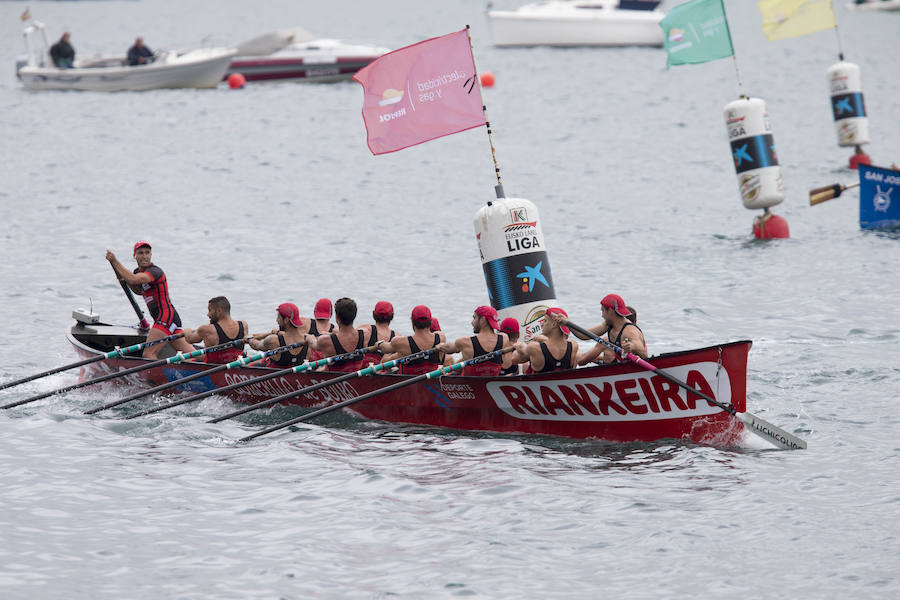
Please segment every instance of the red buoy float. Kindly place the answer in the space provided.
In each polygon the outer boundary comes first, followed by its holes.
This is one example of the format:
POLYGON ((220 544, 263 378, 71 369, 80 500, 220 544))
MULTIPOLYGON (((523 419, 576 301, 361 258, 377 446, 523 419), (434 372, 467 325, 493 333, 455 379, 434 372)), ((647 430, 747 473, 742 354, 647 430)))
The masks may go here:
POLYGON ((246 78, 240 73, 233 73, 227 77, 228 86, 232 89, 239 89, 243 88, 246 82, 246 78))
POLYGON ((481 74, 480 79, 482 87, 492 87, 495 83, 495 77, 490 71, 486 71, 481 74))
POLYGON ((762 215, 755 217, 753 225, 753 233, 756 239, 785 239, 790 237, 788 224, 785 218, 770 212, 767 209, 762 215))

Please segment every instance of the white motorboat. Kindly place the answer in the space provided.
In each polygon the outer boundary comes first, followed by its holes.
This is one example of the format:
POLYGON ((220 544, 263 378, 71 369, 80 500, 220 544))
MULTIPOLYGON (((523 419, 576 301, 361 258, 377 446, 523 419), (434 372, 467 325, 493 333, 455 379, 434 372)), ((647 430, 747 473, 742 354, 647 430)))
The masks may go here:
POLYGON ((656 8, 661 3, 657 0, 624 0, 582 1, 549 0, 525 5, 514 11, 489 10, 487 14, 494 46, 532 46, 539 45, 562 46, 663 46, 663 32, 659 25, 665 14, 656 8))
POLYGON ((900 0, 867 0, 863 2, 855 2, 846 4, 847 8, 852 10, 863 11, 877 10, 882 11, 900 11, 900 0))
POLYGON ((38 90, 139 91, 166 88, 213 88, 218 85, 236 52, 235 48, 203 48, 184 51, 166 51, 157 53, 151 63, 129 67, 125 56, 99 56, 75 59, 72 68, 56 68, 49 56, 49 44, 44 25, 39 22, 32 22, 24 31, 27 54, 27 59, 17 62, 17 74, 26 89, 38 90), (32 37, 40 32, 40 48, 33 48, 32 37))
POLYGON ((360 69, 387 52, 390 49, 371 45, 349 43, 336 39, 318 38, 300 27, 271 32, 238 45, 238 55, 233 60, 225 76, 235 73, 241 73, 247 81, 265 81, 298 80, 308 82, 330 82, 350 79, 360 69))

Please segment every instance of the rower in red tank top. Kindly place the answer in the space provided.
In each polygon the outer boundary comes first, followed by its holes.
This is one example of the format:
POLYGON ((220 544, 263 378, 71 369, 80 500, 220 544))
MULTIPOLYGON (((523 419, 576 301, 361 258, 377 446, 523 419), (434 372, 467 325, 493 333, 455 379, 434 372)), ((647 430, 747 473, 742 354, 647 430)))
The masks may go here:
POLYGON ((335 317, 337 322, 337 331, 333 333, 320 335, 316 342, 317 350, 323 353, 325 357, 336 356, 360 350, 351 356, 338 362, 329 364, 325 369, 329 371, 350 372, 360 370, 363 366, 363 354, 362 350, 365 346, 365 333, 353 325, 357 312, 356 302, 348 298, 341 298, 334 302, 335 317))
MULTIPOLYGON (((314 319, 310 321, 308 333, 316 338, 323 334, 332 333, 335 327, 330 321, 333 313, 333 307, 331 301, 327 298, 320 298, 315 305, 313 315, 314 319)), ((308 359, 311 363, 325 358, 324 354, 315 348, 315 344, 309 345, 308 359)))
MULTIPOLYGON (((444 334, 440 332, 432 332, 430 329, 433 321, 430 310, 427 306, 420 305, 413 308, 411 315, 411 322, 414 332, 412 336, 399 336, 388 342, 378 343, 385 355, 395 355, 399 358, 438 346, 445 341, 444 334)), ((407 375, 418 375, 428 373, 437 369, 443 365, 444 357, 443 353, 436 351, 424 357, 400 364, 400 374, 407 375)))
MULTIPOLYGON (((389 326, 394 316, 394 310, 392 304, 386 301, 378 301, 372 313, 375 323, 365 326, 369 329, 366 346, 369 347, 376 345, 379 341, 391 341, 398 334, 389 326)), ((379 349, 372 351, 366 352, 364 359, 364 365, 380 364, 384 358, 384 353, 379 349)))
MULTIPOLYGON (((230 314, 230 303, 223 295, 209 300, 208 307, 208 316, 211 324, 202 325, 195 330, 185 329, 185 339, 191 343, 203 342, 205 347, 209 348, 230 341, 245 340, 248 336, 249 328, 245 321, 235 321, 230 314)), ((243 356, 243 343, 239 343, 217 351, 207 353, 204 358, 204 362, 218 364, 225 364, 236 360, 243 356)))

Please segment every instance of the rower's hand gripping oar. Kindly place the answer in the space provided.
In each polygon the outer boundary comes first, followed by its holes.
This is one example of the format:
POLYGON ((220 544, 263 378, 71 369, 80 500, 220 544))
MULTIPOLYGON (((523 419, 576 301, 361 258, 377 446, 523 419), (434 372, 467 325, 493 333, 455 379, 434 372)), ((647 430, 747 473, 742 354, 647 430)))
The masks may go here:
POLYGON ((130 288, 125 280, 121 278, 112 263, 110 263, 117 278, 120 284, 139 320, 139 327, 144 330, 148 330, 151 326, 145 317, 144 313, 137 303, 130 288))
MULTIPOLYGON (((155 387, 131 395, 84 412, 84 414, 92 414, 165 390, 169 389, 224 370, 248 364, 263 359, 285 349, 275 349, 261 354, 244 357, 229 363, 218 365, 211 369, 201 371, 185 377, 176 379, 155 387)), ((227 342, 209 349, 197 351, 204 353, 245 343, 249 340, 250 336, 227 342)), ((184 358, 192 357, 196 352, 184 356, 184 358)), ((177 360, 172 362, 181 362, 177 360)))
POLYGON ((743 422, 749 430, 775 445, 787 449, 806 449, 807 445, 804 440, 748 412, 738 413, 733 406, 722 403, 701 391, 661 370, 634 354, 626 351, 616 344, 602 340, 599 336, 567 320, 563 320, 563 324, 570 328, 583 334, 613 350, 625 358, 643 368, 653 372, 725 411, 743 422))
POLYGON ((825 186, 818 188, 809 191, 809 201, 811 207, 818 204, 840 196, 845 190, 860 186, 859 182, 844 186, 838 183, 829 186, 825 186))
MULTIPOLYGON (((244 381, 237 382, 222 388, 216 388, 187 397, 172 401, 166 404, 150 408, 126 417, 127 420, 154 413, 187 403, 203 399, 212 395, 219 394, 238 388, 285 375, 294 372, 299 372, 308 368, 314 368, 318 363, 307 363, 244 381)), ((256 355, 250 362, 285 352, 306 344, 306 341, 267 351, 262 355, 256 355)), ((359 352, 373 350, 377 347, 373 346, 359 351, 355 351, 342 356, 348 357, 359 352)), ((323 359, 320 363, 327 364, 327 359, 323 359)), ((236 366, 241 360, 231 363, 236 366)), ((333 360, 341 357, 332 357, 333 360)))
POLYGON ((423 381, 443 376, 462 369, 466 366, 488 361, 498 356, 514 350, 514 345, 444 367, 425 374, 419 375, 342 402, 319 409, 282 423, 273 426, 240 439, 239 442, 245 442, 261 436, 313 418, 320 415, 335 411, 385 393, 423 381))
MULTIPOLYGON (((353 372, 287 393, 277 397, 262 401, 208 421, 210 423, 215 423, 235 417, 257 409, 268 407, 296 397, 358 377, 374 374, 417 359, 423 358, 434 351, 434 348, 381 363, 353 372)), ((318 363, 313 363, 310 367, 314 367, 318 363)), ((301 371, 292 369, 296 373, 301 371)))
MULTIPOLYGON (((116 348, 115 350, 74 363, 53 369, 27 377, 0 385, 0 390, 16 386, 37 379, 60 372, 87 365, 93 363, 143 350, 148 347, 162 343, 168 342, 183 336, 183 333, 180 333, 152 341, 134 345, 124 348, 116 348)), ((7 408, 19 405, 14 403, 9 405, 0 406, 0 408, 7 408)), ((27 401, 35 400, 40 398, 34 398, 27 401)))

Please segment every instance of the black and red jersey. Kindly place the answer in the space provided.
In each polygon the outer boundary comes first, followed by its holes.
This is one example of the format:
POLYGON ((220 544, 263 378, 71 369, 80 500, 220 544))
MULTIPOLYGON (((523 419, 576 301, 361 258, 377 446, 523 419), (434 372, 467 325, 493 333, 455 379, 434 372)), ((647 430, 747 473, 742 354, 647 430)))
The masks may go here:
POLYGON ((164 271, 152 263, 148 268, 135 268, 134 273, 146 273, 152 278, 151 282, 141 284, 141 293, 149 311, 155 322, 168 325, 174 323, 180 327, 181 320, 169 297, 167 280, 164 271))

